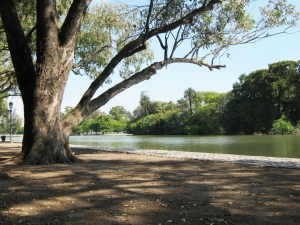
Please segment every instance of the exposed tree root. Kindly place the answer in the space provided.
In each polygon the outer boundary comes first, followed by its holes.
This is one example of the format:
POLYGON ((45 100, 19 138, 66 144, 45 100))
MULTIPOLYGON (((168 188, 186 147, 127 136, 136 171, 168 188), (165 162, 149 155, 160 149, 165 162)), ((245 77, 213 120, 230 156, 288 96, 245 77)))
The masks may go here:
POLYGON ((24 165, 46 165, 60 163, 67 163, 82 162, 82 159, 79 158, 73 154, 72 153, 67 156, 61 153, 54 157, 47 155, 41 157, 38 155, 28 155, 22 160, 17 164, 24 165))
POLYGON ((3 161, 2 162, 7 165, 16 165, 21 163, 24 157, 24 153, 20 152, 22 153, 19 153, 18 155, 11 158, 7 159, 3 161))

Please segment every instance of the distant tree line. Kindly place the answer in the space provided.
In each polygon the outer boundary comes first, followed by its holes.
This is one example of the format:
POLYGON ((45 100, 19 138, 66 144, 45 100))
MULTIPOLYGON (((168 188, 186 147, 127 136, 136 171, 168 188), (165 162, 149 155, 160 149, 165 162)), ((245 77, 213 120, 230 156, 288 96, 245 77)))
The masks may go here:
POLYGON ((299 132, 300 110, 300 61, 283 61, 269 65, 268 69, 257 70, 248 74, 243 74, 239 77, 239 81, 233 85, 233 90, 228 93, 204 92, 197 92, 191 88, 187 89, 184 93, 183 98, 174 103, 150 101, 149 97, 143 97, 138 108, 134 111, 130 123, 130 131, 134 134, 215 134, 220 133, 233 134, 237 134, 241 133, 246 134, 265 133, 274 134, 295 134, 299 132))
POLYGON ((225 132, 224 131, 221 120, 228 94, 227 93, 205 92, 197 92, 191 88, 190 88, 184 92, 184 97, 175 103, 171 102, 150 101, 149 97, 145 96, 141 99, 139 107, 134 112, 130 124, 130 131, 134 134, 162 134, 171 135, 194 134, 208 134, 225 132))
MULTIPOLYGON (((89 116, 79 125, 73 130, 73 134, 100 134, 114 132, 126 132, 128 127, 129 121, 131 114, 129 111, 125 110, 126 109, 122 106, 115 106, 110 110, 109 115, 107 115, 99 110, 96 111, 89 116)), ((69 113, 72 109, 72 107, 66 106, 64 112, 61 112, 61 119, 69 113)))
MULTIPOLYGON (((263 69, 252 72, 249 74, 242 74, 239 79, 233 86, 233 90, 227 93, 207 92, 198 92, 191 88, 189 88, 183 93, 183 97, 176 102, 151 101, 149 97, 145 96, 141 98, 139 105, 132 114, 122 106, 115 106, 110 111, 108 116, 98 110, 84 120, 74 131, 74 133, 89 133, 126 132, 138 135, 150 134, 155 135, 198 135, 226 133, 227 134, 258 134, 262 133, 273 134, 298 134, 300 126, 300 61, 282 61, 276 63, 270 64, 267 69, 263 69)), ((73 109, 67 106, 64 113, 61 113, 61 119, 73 109)))

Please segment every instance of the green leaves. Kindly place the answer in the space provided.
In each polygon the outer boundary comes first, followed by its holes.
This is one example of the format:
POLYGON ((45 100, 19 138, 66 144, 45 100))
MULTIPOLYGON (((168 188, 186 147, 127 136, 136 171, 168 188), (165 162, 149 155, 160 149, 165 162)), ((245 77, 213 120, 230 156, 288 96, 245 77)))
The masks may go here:
MULTIPOLYGON (((75 63, 72 71, 76 74, 86 74, 92 79, 94 79, 100 75, 103 70, 108 64, 115 54, 117 54, 122 48, 136 37, 141 28, 141 21, 139 18, 139 10, 130 8, 125 4, 122 3, 116 4, 105 2, 101 2, 101 3, 90 8, 82 25, 78 38, 78 40, 75 51, 75 63)), ((145 50, 147 51, 140 52, 128 58, 125 58, 119 66, 120 76, 124 78, 127 78, 140 70, 142 65, 151 61, 153 55, 150 50, 145 50)))
POLYGON ((280 119, 274 121, 274 123, 272 129, 270 131, 271 134, 283 135, 298 134, 299 134, 299 129, 297 129, 293 126, 292 126, 290 122, 285 120, 284 118, 280 118, 280 119))
POLYGON ((295 6, 291 5, 293 4, 288 4, 287 0, 269 0, 269 2, 266 7, 262 7, 260 8, 262 17, 264 18, 265 24, 266 26, 271 27, 276 27, 284 25, 288 25, 295 26, 299 21, 300 13, 295 11, 295 6))
POLYGON ((170 134, 174 135, 185 134, 191 134, 191 135, 219 133, 223 130, 221 126, 221 118, 226 103, 225 102, 228 94, 211 92, 197 92, 191 88, 189 88, 184 93, 185 99, 178 100, 177 104, 172 103, 154 102, 146 101, 150 99, 141 99, 142 104, 139 108, 140 111, 144 106, 149 105, 153 110, 155 105, 160 105, 157 109, 152 111, 151 115, 143 114, 142 113, 137 121, 132 121, 130 125, 133 134, 170 134), (189 101, 192 103, 190 107, 189 101))
POLYGON ((300 118, 299 113, 295 113, 299 110, 300 96, 298 89, 300 86, 300 76, 299 63, 292 61, 284 61, 276 63, 270 64, 268 69, 254 71, 248 75, 244 74, 240 76, 238 83, 234 84, 232 92, 232 97, 229 101, 226 107, 225 116, 226 120, 225 123, 226 132, 231 133, 235 133, 242 132, 252 134, 255 132, 261 132, 266 133, 270 131, 275 120, 279 119, 285 115, 287 120, 296 125, 300 118))
POLYGON ((131 115, 132 114, 128 111, 122 106, 114 106, 114 108, 113 106, 109 112, 109 115, 115 120, 120 120, 125 119, 129 120, 131 115))

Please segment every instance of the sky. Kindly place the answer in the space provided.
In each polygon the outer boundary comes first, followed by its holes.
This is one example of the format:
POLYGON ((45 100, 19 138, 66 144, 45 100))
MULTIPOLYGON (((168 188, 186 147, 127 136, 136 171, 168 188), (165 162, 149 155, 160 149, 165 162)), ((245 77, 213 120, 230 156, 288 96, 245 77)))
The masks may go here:
MULTIPOLYGON (((151 101, 163 101, 167 102, 171 101, 176 102, 183 97, 184 91, 191 87, 197 91, 203 91, 226 92, 230 91, 234 82, 238 81, 238 77, 244 73, 249 73, 256 70, 267 68, 270 63, 286 60, 292 60, 296 61, 300 60, 300 32, 293 34, 284 34, 264 39, 256 43, 236 46, 232 47, 230 51, 230 58, 224 57, 221 58, 220 64, 225 64, 226 68, 211 71, 207 68, 189 64, 173 64, 159 71, 149 79, 126 90, 117 95, 104 106, 99 109, 108 114, 110 109, 115 106, 123 106, 126 110, 133 111, 139 104, 141 91, 147 91, 151 101)), ((71 74, 66 87, 61 110, 62 112, 66 106, 76 106, 81 97, 92 81, 86 76, 78 76, 71 74)), ((10 97, 7 102, 13 101, 15 110, 16 108, 22 116, 23 111, 22 102, 20 97, 10 97)), ((113 82, 111 85, 104 85, 97 93, 101 93, 122 80, 116 72, 111 78, 113 82)), ((295 5, 298 11, 300 11, 300 0, 289 0, 289 2, 295 5)), ((154 50, 154 55, 158 48, 157 43, 153 42, 151 46, 154 50)), ((130 0, 125 3, 134 5, 142 2, 130 0)))

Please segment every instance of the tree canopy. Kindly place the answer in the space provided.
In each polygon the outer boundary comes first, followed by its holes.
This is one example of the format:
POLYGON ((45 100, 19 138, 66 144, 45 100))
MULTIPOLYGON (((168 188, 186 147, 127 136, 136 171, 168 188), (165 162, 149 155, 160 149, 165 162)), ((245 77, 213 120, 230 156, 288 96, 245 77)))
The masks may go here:
POLYGON ((228 133, 236 133, 243 132, 248 134, 252 134, 256 132, 261 132, 265 133, 271 130, 274 121, 284 117, 295 126, 300 121, 299 110, 300 97, 299 93, 300 77, 300 62, 290 61, 283 61, 271 64, 270 64, 268 69, 257 70, 248 75, 244 74, 239 77, 239 82, 235 83, 231 94, 232 96, 228 103, 227 102, 225 117, 226 117, 225 128, 228 133))
POLYGON ((109 114, 113 119, 118 120, 127 119, 128 121, 131 116, 131 112, 127 111, 123 106, 115 106, 114 108, 113 106, 109 112, 109 114))
POLYGON ((147 114, 137 113, 143 107, 138 106, 135 112, 139 117, 133 117, 130 123, 130 131, 134 134, 163 134, 167 135, 192 134, 215 134, 223 131, 222 124, 221 122, 228 94, 227 93, 205 92, 196 92, 193 88, 188 88, 183 94, 184 98, 180 99, 177 103, 173 103, 150 101, 150 97, 147 97, 148 101, 148 105, 155 105, 160 102, 160 110, 152 111, 152 114, 147 114), (193 108, 191 109, 188 103, 188 97, 187 93, 191 93, 193 96, 193 108), (185 105, 181 103, 185 101, 185 105))

